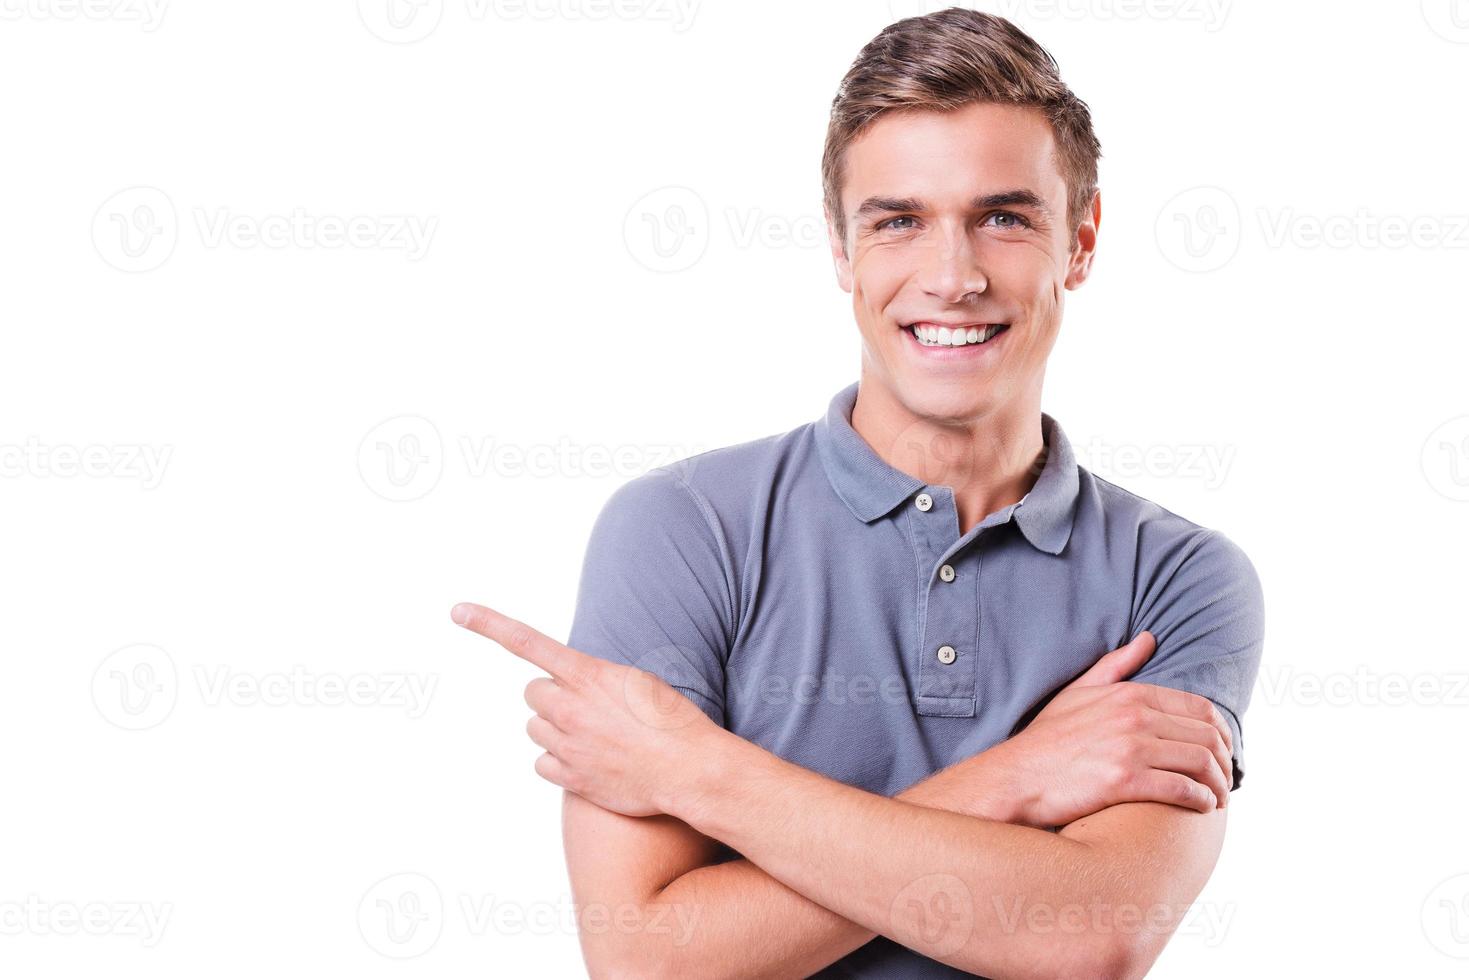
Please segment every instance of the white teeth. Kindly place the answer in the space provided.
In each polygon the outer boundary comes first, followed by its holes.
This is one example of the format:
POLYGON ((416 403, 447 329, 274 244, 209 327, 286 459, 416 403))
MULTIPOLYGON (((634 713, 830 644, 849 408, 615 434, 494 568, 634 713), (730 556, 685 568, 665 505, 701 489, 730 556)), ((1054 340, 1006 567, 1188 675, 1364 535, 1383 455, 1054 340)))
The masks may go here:
POLYGON ((975 326, 964 328, 959 328, 924 326, 911 328, 919 342, 927 346, 961 346, 986 342, 999 332, 1001 325, 995 324, 982 328, 975 326))

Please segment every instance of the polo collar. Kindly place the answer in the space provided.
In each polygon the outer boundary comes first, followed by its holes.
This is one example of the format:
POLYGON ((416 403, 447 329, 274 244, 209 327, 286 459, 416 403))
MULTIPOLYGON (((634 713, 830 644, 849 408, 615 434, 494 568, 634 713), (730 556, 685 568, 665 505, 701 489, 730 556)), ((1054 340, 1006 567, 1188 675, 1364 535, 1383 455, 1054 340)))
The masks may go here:
MULTIPOLYGON (((884 462, 852 426, 851 418, 860 382, 854 382, 834 395, 824 416, 815 423, 815 440, 824 468, 836 494, 858 519, 868 524, 891 511, 928 484, 884 462)), ((1056 420, 1042 411, 1042 430, 1047 452, 1043 468, 1031 490, 1013 508, 1013 517, 1032 546, 1051 554, 1059 554, 1069 539, 1079 487, 1079 472, 1072 447, 1056 420)))

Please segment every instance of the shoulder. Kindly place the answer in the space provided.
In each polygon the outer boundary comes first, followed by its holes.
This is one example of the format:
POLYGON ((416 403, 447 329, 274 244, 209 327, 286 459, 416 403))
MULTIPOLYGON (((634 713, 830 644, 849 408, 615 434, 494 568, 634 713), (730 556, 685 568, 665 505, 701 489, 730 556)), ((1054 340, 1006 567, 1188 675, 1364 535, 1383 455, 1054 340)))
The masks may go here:
POLYGON ((1138 566, 1176 572, 1186 566, 1201 574, 1224 577, 1252 583, 1258 589, 1258 577, 1255 567, 1243 548, 1222 530, 1202 525, 1084 469, 1079 467, 1083 511, 1090 510, 1094 519, 1100 520, 1109 541, 1132 542, 1138 566))
POLYGON ((792 466, 792 459, 814 453, 810 423, 790 430, 708 450, 649 470, 623 483, 608 496, 595 523, 594 536, 625 539, 644 538, 696 537, 727 551, 746 535, 745 524, 757 520, 763 502, 770 499, 781 481, 804 471, 804 467, 792 466))
POLYGON ((667 509, 698 512, 717 524, 745 511, 751 502, 766 499, 782 480, 794 477, 805 469, 794 462, 815 459, 812 422, 792 429, 709 450, 651 469, 621 485, 609 498, 606 509, 638 513, 649 518, 667 509))

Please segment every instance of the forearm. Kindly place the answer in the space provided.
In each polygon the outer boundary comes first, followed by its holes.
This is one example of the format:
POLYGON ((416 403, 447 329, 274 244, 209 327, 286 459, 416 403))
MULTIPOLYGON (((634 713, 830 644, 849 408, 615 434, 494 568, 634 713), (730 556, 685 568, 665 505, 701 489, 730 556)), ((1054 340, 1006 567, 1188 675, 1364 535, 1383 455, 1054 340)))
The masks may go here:
MULTIPOLYGON (((678 976, 807 977, 872 940, 878 934, 872 929, 858 924, 795 891, 745 858, 700 867, 681 875, 651 899, 653 905, 671 905, 691 924, 687 934, 676 933, 683 940, 653 952, 659 971, 678 976)), ((896 798, 926 806, 1003 820, 1017 819, 1019 800, 997 770, 992 780, 973 770, 961 781, 952 769, 931 775, 897 794, 896 798)), ((983 753, 963 764, 981 769, 985 761, 983 753)))
POLYGON ((1052 910, 1111 901, 1116 886, 1092 846, 1054 834, 872 794, 806 771, 740 739, 718 741, 709 775, 665 801, 669 812, 701 832, 734 848, 784 886, 860 926, 960 968, 993 977, 1074 975, 1079 972, 1107 974, 1117 968, 1117 936, 1097 931, 1017 929, 1018 917, 1034 907, 1052 910))
POLYGON ((653 906, 672 905, 691 926, 681 942, 666 943, 655 951, 644 947, 642 952, 658 959, 652 975, 679 977, 781 978, 809 976, 875 938, 875 932, 821 906, 781 883, 746 859, 739 859, 693 869, 679 877, 651 899, 653 906))

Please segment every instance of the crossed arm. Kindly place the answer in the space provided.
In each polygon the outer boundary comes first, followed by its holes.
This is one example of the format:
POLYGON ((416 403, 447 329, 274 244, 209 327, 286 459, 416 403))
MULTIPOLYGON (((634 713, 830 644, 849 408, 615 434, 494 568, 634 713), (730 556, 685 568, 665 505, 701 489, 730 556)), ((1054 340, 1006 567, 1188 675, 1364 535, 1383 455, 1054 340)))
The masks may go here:
POLYGON ((651 674, 587 656, 485 607, 460 605, 453 618, 551 673, 528 684, 525 698, 536 711, 526 730, 547 752, 536 761, 537 773, 565 788, 566 847, 588 963, 594 975, 804 976, 840 958, 880 934, 958 968, 992 977, 1131 977, 1146 972, 1212 870, 1222 844, 1229 750, 1226 730, 1206 700, 1170 689, 1112 683, 1095 672, 1129 674, 1152 649, 1115 651, 1070 687, 1032 723, 1036 736, 1015 738, 935 775, 890 799, 836 782, 786 762, 714 725, 701 711, 651 674), (1070 772, 1057 759, 1103 761, 1113 745, 1126 745, 1128 766, 1113 760, 1085 786, 1070 786, 1060 800, 1044 775, 1070 772), (1108 710, 1131 726, 1129 742, 1101 740, 1094 722, 1108 710), (715 865, 718 840, 745 856, 715 865))
POLYGON ((611 813, 574 794, 566 793, 566 845, 579 907, 609 895, 634 904, 642 928, 615 944, 583 941, 593 976, 805 977, 882 934, 937 960, 990 977, 1133 977, 1145 974, 1211 872, 1223 841, 1225 809, 1203 813, 1150 802, 1118 804, 1067 826, 1058 834, 875 796, 793 767, 756 765, 688 810, 692 827, 670 816, 631 818, 611 813), (749 857, 715 865, 712 835, 729 842, 749 857))

